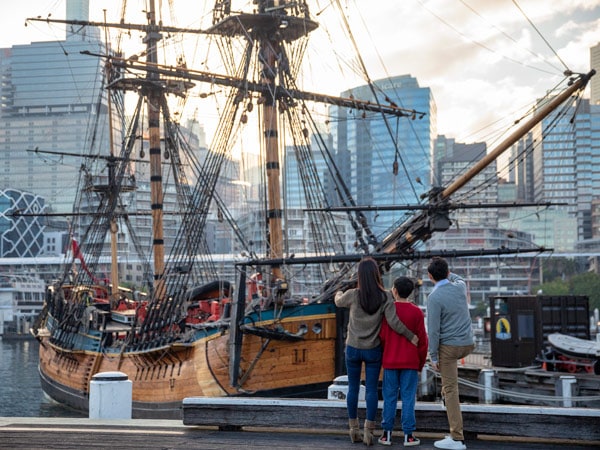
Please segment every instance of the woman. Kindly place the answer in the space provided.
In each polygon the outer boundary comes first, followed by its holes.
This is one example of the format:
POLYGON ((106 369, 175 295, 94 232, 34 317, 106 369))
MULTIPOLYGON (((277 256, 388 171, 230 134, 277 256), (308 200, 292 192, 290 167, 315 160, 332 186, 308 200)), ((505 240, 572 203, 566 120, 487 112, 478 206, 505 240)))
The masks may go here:
POLYGON ((335 296, 335 304, 339 307, 345 307, 350 309, 346 341, 346 352, 345 356, 348 379, 347 409, 349 421, 351 442, 359 442, 361 438, 358 420, 358 397, 362 364, 365 363, 366 389, 366 417, 362 441, 368 446, 372 445, 378 401, 378 383, 382 360, 382 348, 380 344, 379 334, 382 320, 384 314, 389 325, 397 332, 403 335, 414 344, 418 345, 418 338, 398 319, 392 297, 383 286, 378 265, 373 258, 367 257, 360 261, 357 272, 358 279, 357 288, 348 290, 344 292, 338 291, 335 296))

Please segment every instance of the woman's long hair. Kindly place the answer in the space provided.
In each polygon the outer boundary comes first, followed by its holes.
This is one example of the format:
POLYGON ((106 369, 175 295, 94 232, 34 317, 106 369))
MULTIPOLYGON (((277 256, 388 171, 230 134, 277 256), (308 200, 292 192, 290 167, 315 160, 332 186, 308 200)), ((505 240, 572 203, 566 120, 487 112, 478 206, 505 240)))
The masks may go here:
POLYGON ((377 312, 386 298, 385 289, 383 285, 379 268, 375 260, 371 257, 367 257, 362 259, 359 263, 357 272, 358 278, 359 301, 362 308, 366 313, 371 315, 377 312))

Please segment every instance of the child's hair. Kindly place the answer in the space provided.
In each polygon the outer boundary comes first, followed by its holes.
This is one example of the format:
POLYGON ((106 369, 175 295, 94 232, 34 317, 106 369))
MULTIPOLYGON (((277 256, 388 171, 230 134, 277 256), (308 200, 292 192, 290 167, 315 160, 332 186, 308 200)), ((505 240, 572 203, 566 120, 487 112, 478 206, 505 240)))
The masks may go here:
POLYGON ((412 292, 414 288, 414 282, 410 278, 403 276, 394 279, 394 287, 398 294, 402 298, 408 298, 412 292))

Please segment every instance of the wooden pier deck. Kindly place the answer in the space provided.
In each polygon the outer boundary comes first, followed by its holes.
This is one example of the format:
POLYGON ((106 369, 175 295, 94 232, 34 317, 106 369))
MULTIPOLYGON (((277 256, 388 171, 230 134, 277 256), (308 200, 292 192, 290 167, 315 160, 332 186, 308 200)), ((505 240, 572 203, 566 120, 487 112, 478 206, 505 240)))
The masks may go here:
MULTIPOLYGON (((20 450, 107 449, 149 449, 271 449, 283 450, 292 449, 354 449, 365 448, 363 444, 351 444, 346 429, 339 430, 307 428, 303 429, 245 427, 240 431, 221 431, 216 427, 186 426, 179 421, 143 420, 103 420, 52 418, 8 418, 0 418, 0 449, 20 450)), ((573 426, 571 434, 563 439, 529 439, 480 435, 466 441, 469 450, 555 450, 559 449, 584 450, 599 448, 599 442, 577 441, 577 427, 573 426)), ((427 450, 434 449, 433 442, 444 436, 436 433, 415 433, 421 440, 420 449, 427 450)), ((394 448, 401 446, 402 438, 395 434, 394 448)), ((384 448, 376 443, 373 448, 384 448)))
MULTIPOLYGON (((233 397, 223 398, 194 397, 183 400, 181 420, 57 418, 34 418, 0 417, 0 449, 20 450, 67 449, 242 449, 356 449, 365 447, 350 442, 347 429, 345 402, 338 400, 322 400, 233 397)), ((600 447, 600 410, 579 408, 548 408, 516 406, 463 404, 466 436, 468 450, 556 450, 560 449, 581 450, 600 447)), ((442 405, 438 403, 417 402, 417 429, 415 435, 421 439, 420 449, 433 449, 433 443, 447 434, 447 422, 442 405)), ((394 435, 394 444, 401 447, 403 438, 398 430, 394 435)), ((364 402, 359 402, 359 417, 364 418, 364 402)), ((400 409, 395 429, 400 430, 400 409)), ((382 405, 380 401, 377 421, 379 421, 382 405)))
MULTIPOLYGON (((273 427, 285 429, 324 429, 345 430, 347 426, 346 401, 332 400, 290 399, 235 397, 218 398, 208 397, 191 397, 183 400, 183 424, 188 425, 215 426, 226 430, 241 429, 249 424, 255 427, 273 427)), ((461 404, 464 423, 465 439, 476 439, 479 435, 494 436, 499 439, 506 438, 535 439, 539 438, 554 439, 571 438, 574 432, 579 440, 593 442, 600 448, 600 410, 588 408, 561 408, 484 404, 461 404)), ((446 412, 441 403, 417 402, 415 410, 418 431, 442 434, 449 432, 446 412)), ((365 402, 359 402, 359 418, 365 418, 365 402)), ((395 429, 400 429, 400 412, 403 403, 399 402, 395 429)), ((380 400, 376 420, 380 424, 383 404, 380 400)))

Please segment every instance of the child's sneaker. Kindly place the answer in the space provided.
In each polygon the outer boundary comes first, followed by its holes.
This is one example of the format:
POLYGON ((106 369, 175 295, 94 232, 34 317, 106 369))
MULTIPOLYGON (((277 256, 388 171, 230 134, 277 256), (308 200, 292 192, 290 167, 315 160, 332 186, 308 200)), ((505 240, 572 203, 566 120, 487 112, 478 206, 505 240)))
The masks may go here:
POLYGON ((392 435, 392 431, 388 431, 384 430, 382 436, 378 439, 378 443, 384 445, 388 445, 386 446, 392 445, 392 439, 391 441, 392 435))
POLYGON ((415 446, 420 445, 420 440, 412 435, 413 434, 409 434, 404 436, 404 446, 415 446))

